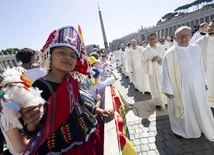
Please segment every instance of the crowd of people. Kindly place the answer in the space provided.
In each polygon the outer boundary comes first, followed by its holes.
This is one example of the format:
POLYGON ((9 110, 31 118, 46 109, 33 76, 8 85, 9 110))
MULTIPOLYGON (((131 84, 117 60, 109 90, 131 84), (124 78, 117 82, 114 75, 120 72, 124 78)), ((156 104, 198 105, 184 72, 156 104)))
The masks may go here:
POLYGON ((22 116, 20 119, 24 128, 21 130, 12 126, 7 118, 1 113, 1 121, 0 126, 8 147, 7 154, 77 154, 99 155, 103 154, 103 117, 113 118, 115 112, 111 109, 105 109, 104 103, 105 95, 104 91, 106 87, 114 83, 116 79, 112 71, 116 68, 120 67, 123 76, 129 79, 130 84, 134 84, 135 90, 143 93, 150 94, 157 110, 162 110, 168 107, 171 129, 174 134, 185 138, 199 138, 203 132, 208 140, 214 141, 214 120, 210 107, 214 108, 214 86, 213 82, 214 76, 214 19, 209 24, 203 23, 200 25, 198 30, 193 32, 189 26, 182 26, 177 29, 173 37, 161 38, 157 38, 156 33, 149 33, 147 40, 142 42, 142 47, 138 44, 137 40, 133 39, 127 45, 121 44, 117 50, 108 53, 102 52, 102 50, 96 49, 88 55, 82 43, 81 38, 76 30, 71 26, 61 28, 52 32, 49 36, 38 57, 35 51, 29 48, 22 49, 15 55, 21 66, 16 69, 22 71, 26 77, 32 79, 33 83, 32 86, 42 90, 41 96, 46 102, 43 107, 39 102, 37 105, 30 105, 25 107, 20 110, 22 116), (44 116, 41 112, 40 108, 44 108, 44 116))
POLYGON ((150 33, 147 38, 147 41, 143 41, 141 47, 134 38, 125 48, 123 44, 118 49, 113 52, 114 54, 115 60, 122 70, 122 73, 130 80, 130 84, 134 85, 136 91, 139 91, 143 93, 151 93, 152 99, 157 110, 163 109, 168 105, 168 110, 172 132, 177 136, 180 136, 186 138, 196 138, 200 137, 202 132, 209 140, 214 141, 214 119, 210 107, 214 109, 214 85, 213 81, 214 77, 214 56, 213 52, 214 44, 214 19, 209 23, 201 23, 198 29, 192 29, 187 26, 180 26, 175 32, 174 36, 157 38, 156 33, 150 33))

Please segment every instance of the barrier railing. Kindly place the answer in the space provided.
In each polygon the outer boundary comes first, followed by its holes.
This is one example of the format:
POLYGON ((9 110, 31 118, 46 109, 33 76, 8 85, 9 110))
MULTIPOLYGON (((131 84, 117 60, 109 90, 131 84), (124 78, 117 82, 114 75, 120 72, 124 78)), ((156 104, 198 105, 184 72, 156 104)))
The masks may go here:
MULTIPOLYGON (((105 119, 104 122, 105 122, 104 127, 104 155, 122 155, 122 152, 120 148, 120 144, 118 140, 118 136, 117 136, 115 120, 113 119, 105 119)), ((110 88, 110 86, 109 86, 105 88, 105 109, 114 109, 112 101, 112 96, 110 88)))

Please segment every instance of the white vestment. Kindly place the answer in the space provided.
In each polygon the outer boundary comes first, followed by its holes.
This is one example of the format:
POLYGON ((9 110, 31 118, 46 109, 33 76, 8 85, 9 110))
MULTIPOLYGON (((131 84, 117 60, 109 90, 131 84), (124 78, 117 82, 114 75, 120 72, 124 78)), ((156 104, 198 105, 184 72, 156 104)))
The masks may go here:
POLYGON ((161 89, 162 77, 162 65, 159 65, 156 60, 156 62, 152 62, 152 60, 155 56, 159 56, 160 59, 162 59, 165 52, 165 50, 163 46, 156 45, 156 49, 150 47, 150 45, 148 45, 146 49, 143 51, 142 56, 142 62, 144 69, 145 73, 148 74, 148 79, 153 101, 154 101, 155 105, 158 105, 163 107, 161 108, 165 108, 165 104, 167 104, 167 99, 165 95, 161 93, 161 89))
POLYGON ((121 49, 120 55, 119 64, 121 68, 123 74, 125 74, 125 51, 122 51, 121 49))
POLYGON ((210 109, 206 92, 205 87, 207 81, 206 80, 205 73, 202 64, 201 56, 201 52, 199 46, 190 44, 186 47, 175 45, 167 51, 164 57, 163 62, 163 79, 161 91, 162 93, 166 93, 174 95, 174 99, 168 99, 168 109, 170 121, 171 128, 174 133, 181 136, 185 138, 199 138, 203 132, 207 139, 213 140, 214 136, 214 121, 212 113, 210 109))
POLYGON ((206 74, 208 83, 207 81, 208 90, 207 93, 208 97, 208 101, 209 101, 211 107, 214 108, 214 37, 209 37, 211 36, 207 35, 199 39, 196 43, 197 44, 200 46, 202 52, 202 56, 203 64, 206 74))
POLYGON ((145 92, 150 91, 149 85, 148 82, 148 78, 143 69, 142 64, 141 66, 142 60, 142 49, 137 47, 137 49, 136 50, 130 49, 130 51, 128 53, 127 68, 129 72, 133 72, 133 83, 135 87, 135 88, 142 92, 145 92))
POLYGON ((204 36, 198 31, 195 33, 194 34, 191 39, 190 42, 193 44, 195 44, 197 40, 201 38, 202 37, 204 36))
POLYGON ((113 53, 116 63, 116 65, 118 65, 120 57, 120 50, 115 50, 117 51, 113 51, 113 53))
POLYGON ((133 83, 133 77, 131 73, 129 72, 128 67, 128 54, 130 50, 128 47, 125 49, 124 58, 125 63, 124 61, 125 72, 125 76, 128 76, 129 78, 129 82, 132 83, 133 83))

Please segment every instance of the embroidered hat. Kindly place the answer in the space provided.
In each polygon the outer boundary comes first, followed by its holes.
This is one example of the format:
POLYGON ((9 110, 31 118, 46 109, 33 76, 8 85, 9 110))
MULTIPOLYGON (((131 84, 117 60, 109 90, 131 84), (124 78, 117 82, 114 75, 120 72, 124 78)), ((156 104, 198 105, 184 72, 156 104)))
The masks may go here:
POLYGON ((41 53, 39 62, 41 63, 45 70, 49 71, 50 69, 50 59, 51 55, 50 50, 51 48, 56 47, 62 46, 71 48, 72 49, 76 52, 77 56, 80 57, 81 51, 82 42, 80 36, 77 31, 73 26, 66 26, 52 32, 51 33, 48 38, 45 44, 41 50, 41 53))
POLYGON ((94 68, 92 69, 94 72, 93 76, 94 78, 95 79, 100 75, 100 71, 98 69, 94 68))
POLYGON ((82 42, 80 36, 76 30, 73 26, 66 26, 52 32, 51 33, 48 38, 46 42, 41 51, 40 56, 40 62, 44 68, 45 70, 49 71, 51 66, 50 65, 50 60, 51 56, 50 49, 54 47, 65 46, 63 47, 68 47, 74 50, 76 53, 79 59, 78 59, 75 67, 73 71, 70 73, 75 79, 83 81, 84 77, 80 76, 83 75, 89 75, 91 71, 90 70, 88 58, 87 53, 84 47, 83 45, 82 47, 82 42))
POLYGON ((63 27, 57 30, 54 30, 49 36, 46 42, 41 51, 44 52, 49 48, 57 47, 62 46, 68 47, 74 50, 78 56, 79 58, 80 56, 82 42, 80 37, 78 33, 74 27, 70 26, 66 26, 68 27, 63 27))

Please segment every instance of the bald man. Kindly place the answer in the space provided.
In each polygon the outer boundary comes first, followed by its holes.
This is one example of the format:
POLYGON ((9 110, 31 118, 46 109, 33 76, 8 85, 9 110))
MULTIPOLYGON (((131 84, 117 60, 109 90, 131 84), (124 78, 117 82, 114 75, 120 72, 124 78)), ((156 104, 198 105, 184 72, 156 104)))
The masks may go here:
POLYGON ((175 45, 167 51, 163 59, 163 76, 161 92, 165 94, 168 98, 168 109, 170 121, 171 128, 173 133, 177 135, 181 136, 185 138, 199 138, 203 132, 208 140, 213 141, 214 139, 214 121, 212 113, 209 104, 207 96, 207 82, 204 71, 203 67, 200 47, 197 45, 189 44, 191 37, 191 28, 186 26, 182 26, 176 30, 175 35, 175 39, 178 44, 175 45))

